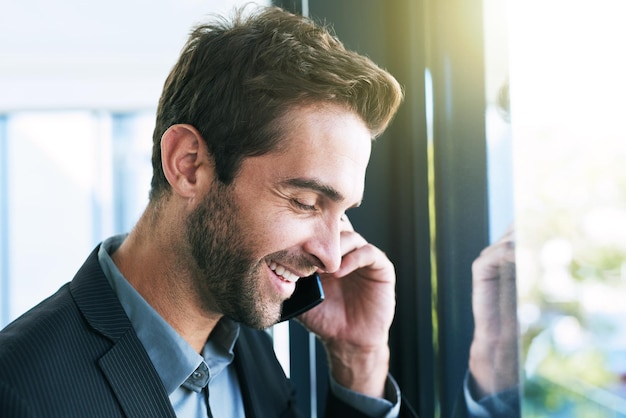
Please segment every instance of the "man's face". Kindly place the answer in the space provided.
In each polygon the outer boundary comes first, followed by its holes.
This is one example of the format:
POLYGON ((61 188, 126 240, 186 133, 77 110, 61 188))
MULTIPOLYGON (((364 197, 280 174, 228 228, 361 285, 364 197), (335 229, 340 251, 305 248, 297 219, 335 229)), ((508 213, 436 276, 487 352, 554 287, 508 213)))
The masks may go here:
POLYGON ((206 310, 219 313, 255 328, 265 328, 279 321, 282 304, 294 291, 296 281, 317 271, 336 271, 339 267, 342 255, 340 243, 341 219, 346 210, 359 204, 362 198, 366 169, 371 149, 370 133, 360 118, 353 113, 335 105, 296 107, 282 119, 284 139, 278 149, 270 153, 245 159, 233 183, 226 187, 215 180, 211 190, 187 220, 187 235, 194 258, 201 273, 194 283, 206 310))

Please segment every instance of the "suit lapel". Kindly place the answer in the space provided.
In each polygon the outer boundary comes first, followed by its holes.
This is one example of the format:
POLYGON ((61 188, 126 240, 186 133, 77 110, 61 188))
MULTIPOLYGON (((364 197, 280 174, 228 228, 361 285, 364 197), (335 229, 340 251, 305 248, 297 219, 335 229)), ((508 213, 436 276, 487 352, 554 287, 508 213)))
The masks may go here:
POLYGON ((98 363, 127 416, 138 417, 176 417, 165 389, 144 348, 134 332, 130 322, 102 270, 98 261, 97 254, 98 246, 89 257, 70 284, 70 290, 77 305, 94 331, 108 338, 112 344, 111 349, 101 357, 98 363))
POLYGON ((110 384, 127 416, 132 417, 176 417, 163 385, 147 354, 134 332, 127 332, 123 337, 119 339, 113 348, 100 359, 99 364, 110 384))

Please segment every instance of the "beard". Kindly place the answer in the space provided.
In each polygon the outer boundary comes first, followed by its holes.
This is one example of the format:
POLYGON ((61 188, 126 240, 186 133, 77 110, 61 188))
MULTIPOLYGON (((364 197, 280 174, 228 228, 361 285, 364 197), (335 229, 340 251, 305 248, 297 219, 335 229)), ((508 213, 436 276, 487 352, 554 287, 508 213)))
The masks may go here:
POLYGON ((186 223, 186 235, 196 267, 192 285, 199 296, 204 310, 208 312, 218 312, 231 319, 257 329, 266 328, 276 323, 279 319, 283 300, 276 295, 273 300, 263 296, 263 282, 266 268, 264 260, 255 260, 251 247, 250 231, 243 230, 238 209, 229 186, 216 181, 210 191, 199 205, 188 217, 186 223))

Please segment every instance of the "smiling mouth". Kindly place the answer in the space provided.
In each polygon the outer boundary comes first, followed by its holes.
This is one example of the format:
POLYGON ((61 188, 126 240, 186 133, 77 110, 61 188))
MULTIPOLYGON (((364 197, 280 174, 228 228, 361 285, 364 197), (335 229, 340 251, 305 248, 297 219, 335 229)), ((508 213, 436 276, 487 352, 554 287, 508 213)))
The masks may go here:
POLYGON ((295 283, 300 277, 294 273, 288 270, 286 267, 271 260, 268 260, 267 263, 268 267, 284 280, 291 283, 295 283))

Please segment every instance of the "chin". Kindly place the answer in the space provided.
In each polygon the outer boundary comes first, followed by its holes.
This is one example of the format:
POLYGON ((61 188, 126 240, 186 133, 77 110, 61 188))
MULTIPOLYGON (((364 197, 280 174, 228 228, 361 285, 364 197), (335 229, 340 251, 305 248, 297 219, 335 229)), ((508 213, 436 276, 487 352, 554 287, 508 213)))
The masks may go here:
POLYGON ((264 329, 262 330, 269 328, 274 325, 280 321, 281 315, 279 311, 278 313, 270 315, 267 315, 263 317, 259 328, 257 329, 264 329))
POLYGON ((232 319, 254 329, 264 330, 274 325, 279 322, 281 316, 282 304, 278 306, 264 307, 257 307, 257 309, 249 310, 242 310, 239 315, 235 315, 231 316, 232 319))
POLYGON ((277 323, 278 323, 280 318, 278 317, 274 319, 264 319, 258 318, 258 320, 254 321, 250 321, 240 322, 247 326, 254 329, 259 330, 265 330, 271 327, 277 323))

